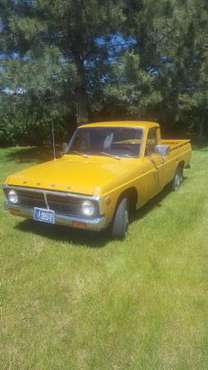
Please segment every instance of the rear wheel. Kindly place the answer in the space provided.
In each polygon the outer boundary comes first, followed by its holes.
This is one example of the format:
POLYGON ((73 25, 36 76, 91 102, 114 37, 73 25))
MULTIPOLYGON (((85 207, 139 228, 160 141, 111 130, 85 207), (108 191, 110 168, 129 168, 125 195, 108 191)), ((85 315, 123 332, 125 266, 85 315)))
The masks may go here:
POLYGON ((174 177, 172 181, 172 190, 175 191, 179 190, 180 187, 183 181, 183 168, 182 166, 178 166, 176 170, 175 176, 174 177))
POLYGON ((120 239, 126 238, 125 237, 126 235, 128 230, 129 220, 129 203, 127 198, 122 198, 124 199, 121 199, 117 207, 114 217, 112 225, 112 234, 113 238, 120 239))

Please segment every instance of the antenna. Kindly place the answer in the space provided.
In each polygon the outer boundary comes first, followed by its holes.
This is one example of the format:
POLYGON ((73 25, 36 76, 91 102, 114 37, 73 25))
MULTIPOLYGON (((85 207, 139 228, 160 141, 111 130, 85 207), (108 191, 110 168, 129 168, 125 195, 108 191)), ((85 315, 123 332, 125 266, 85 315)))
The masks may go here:
POLYGON ((56 160, 56 154, 55 139, 55 132, 54 128, 54 124, 53 120, 51 125, 52 135, 52 140, 53 150, 54 160, 56 160))

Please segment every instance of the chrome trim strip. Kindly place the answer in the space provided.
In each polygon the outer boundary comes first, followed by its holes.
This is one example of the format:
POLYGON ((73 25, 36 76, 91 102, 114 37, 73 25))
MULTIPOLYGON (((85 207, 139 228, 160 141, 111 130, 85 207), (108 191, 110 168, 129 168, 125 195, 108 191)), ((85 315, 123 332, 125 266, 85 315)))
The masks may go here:
MULTIPOLYGON (((73 225, 73 223, 79 223, 83 224, 83 229, 85 229, 85 225, 87 230, 100 231, 106 227, 107 226, 105 217, 99 217, 92 219, 86 219, 81 217, 69 216, 64 215, 56 214, 56 224, 60 225, 64 225, 74 227, 76 228, 76 225, 73 225)), ((9 211, 19 211, 19 215, 17 212, 17 216, 20 216, 33 219, 33 209, 31 208, 24 208, 19 206, 11 205, 7 200, 5 203, 5 208, 9 211)))

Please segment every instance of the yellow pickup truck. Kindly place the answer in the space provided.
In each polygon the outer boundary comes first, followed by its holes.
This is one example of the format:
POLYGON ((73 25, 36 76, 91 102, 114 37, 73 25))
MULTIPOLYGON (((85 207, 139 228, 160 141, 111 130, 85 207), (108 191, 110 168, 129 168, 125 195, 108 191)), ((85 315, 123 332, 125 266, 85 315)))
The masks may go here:
POLYGON ((3 186, 6 199, 6 207, 11 214, 33 219, 37 221, 53 224, 60 224, 82 229, 99 231, 106 228, 111 228, 112 236, 118 238, 125 237, 128 227, 130 213, 141 207, 162 190, 167 184, 171 184, 173 190, 177 190, 181 185, 183 178, 183 169, 190 166, 191 152, 191 145, 189 140, 161 140, 160 125, 154 122, 128 121, 85 124, 77 129, 68 145, 65 145, 65 151, 62 157, 24 170, 8 177, 3 186))

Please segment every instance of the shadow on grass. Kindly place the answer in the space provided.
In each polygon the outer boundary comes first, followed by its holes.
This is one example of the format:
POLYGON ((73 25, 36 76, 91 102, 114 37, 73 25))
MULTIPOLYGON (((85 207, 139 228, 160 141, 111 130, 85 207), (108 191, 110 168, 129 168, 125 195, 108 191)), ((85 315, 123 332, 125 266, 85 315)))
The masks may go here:
MULTIPOLYGON (((46 147, 41 147, 19 148, 13 150, 7 155, 7 159, 12 161, 16 161, 18 163, 35 163, 33 162, 39 163, 54 159, 53 158, 53 153, 51 147, 44 146, 46 147)), ((57 152, 61 151, 59 150, 61 149, 57 148, 57 152)))
MULTIPOLYGON (((136 213, 131 221, 133 223, 134 221, 138 221, 142 218, 144 217, 151 212, 157 207, 162 207, 162 202, 172 191, 170 185, 167 185, 163 190, 140 209, 136 211, 136 213)), ((184 178, 184 180, 185 182, 186 178, 184 178)))
MULTIPOLYGON (((49 225, 42 223, 37 223, 31 220, 26 220, 17 224, 16 229, 25 233, 33 233, 54 241, 66 242, 71 243, 78 247, 99 248, 105 247, 112 239, 109 229, 103 231, 98 233, 90 231, 74 229, 69 227, 56 225, 49 225)), ((135 213, 130 222, 132 223, 140 220, 147 214, 154 210, 155 207, 162 207, 162 201, 171 193, 170 187, 166 187, 162 192, 155 197, 144 206, 135 213)))
POLYGON ((77 247, 100 248, 105 247, 110 240, 109 234, 108 234, 107 230, 99 233, 90 231, 75 229, 66 226, 54 225, 49 225, 42 223, 38 223, 34 221, 30 220, 25 220, 19 223, 15 228, 25 233, 33 233, 41 236, 53 241, 59 242, 65 242, 72 243, 77 247))

